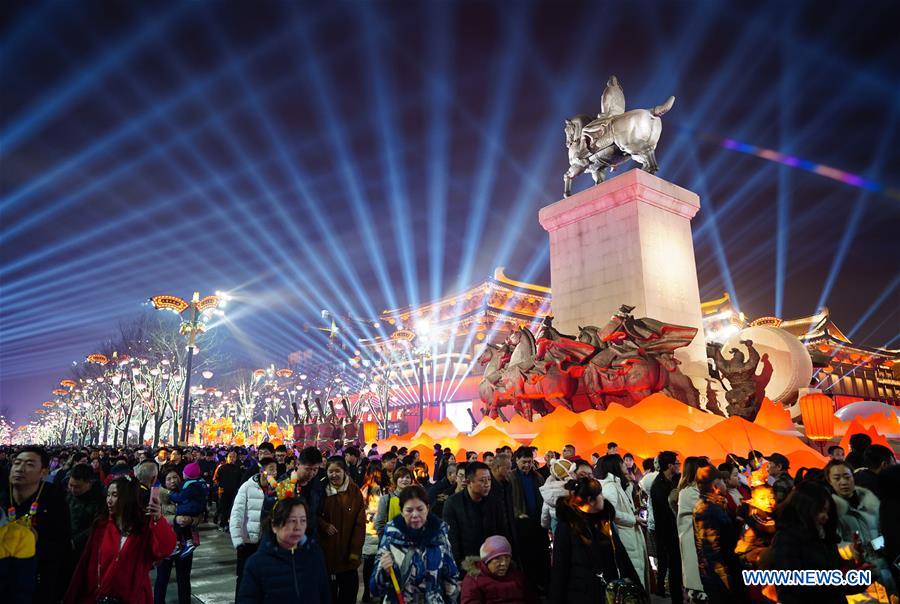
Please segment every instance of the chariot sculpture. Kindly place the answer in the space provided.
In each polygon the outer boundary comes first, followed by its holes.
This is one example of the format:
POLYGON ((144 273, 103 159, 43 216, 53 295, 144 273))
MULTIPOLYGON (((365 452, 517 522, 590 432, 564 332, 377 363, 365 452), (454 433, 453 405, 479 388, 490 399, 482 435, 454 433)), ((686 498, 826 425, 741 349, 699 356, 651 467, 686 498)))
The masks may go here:
POLYGON ((622 306, 604 327, 582 326, 577 337, 561 334, 552 325, 552 318, 546 318, 536 338, 528 329, 522 328, 511 334, 502 345, 488 344, 477 361, 486 368, 478 393, 486 406, 485 413, 493 418, 498 417, 500 406, 511 403, 525 419, 532 420, 534 412, 544 415, 558 405, 573 410, 573 399, 579 391, 584 392, 593 409, 604 409, 614 401, 630 407, 654 392, 663 392, 695 408, 700 408, 699 393, 688 377, 680 371, 674 352, 690 343, 697 333, 697 328, 669 324, 648 318, 635 319, 631 314, 633 307, 622 306))
POLYGON ((570 166, 564 175, 564 194, 567 198, 571 193, 571 185, 574 178, 586 171, 592 175, 595 183, 603 182, 607 170, 611 171, 630 158, 642 165, 643 170, 653 175, 658 169, 655 151, 662 129, 661 116, 672 108, 675 99, 672 95, 663 103, 652 108, 626 111, 624 93, 616 77, 611 75, 601 99, 601 112, 595 117, 585 114, 577 115, 565 121, 566 144, 570 166))

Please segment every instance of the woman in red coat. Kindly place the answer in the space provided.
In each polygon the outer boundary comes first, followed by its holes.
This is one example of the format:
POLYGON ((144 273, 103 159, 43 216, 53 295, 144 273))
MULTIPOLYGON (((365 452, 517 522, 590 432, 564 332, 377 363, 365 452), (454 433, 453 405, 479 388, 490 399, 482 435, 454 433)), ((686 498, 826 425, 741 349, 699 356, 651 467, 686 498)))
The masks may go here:
POLYGON ((495 535, 487 538, 480 549, 480 558, 469 557, 464 560, 462 565, 467 573, 462 585, 462 593, 460 604, 535 604, 537 600, 533 592, 526 589, 524 575, 512 565, 511 546, 504 536, 495 535))
POLYGON ((158 499, 151 499, 146 509, 142 509, 138 482, 130 476, 122 476, 111 482, 107 492, 108 517, 96 522, 75 572, 65 598, 65 604, 93 604, 105 598, 112 602, 127 602, 131 604, 152 604, 153 598, 149 575, 153 564, 171 554, 176 544, 175 532, 161 515, 158 499))

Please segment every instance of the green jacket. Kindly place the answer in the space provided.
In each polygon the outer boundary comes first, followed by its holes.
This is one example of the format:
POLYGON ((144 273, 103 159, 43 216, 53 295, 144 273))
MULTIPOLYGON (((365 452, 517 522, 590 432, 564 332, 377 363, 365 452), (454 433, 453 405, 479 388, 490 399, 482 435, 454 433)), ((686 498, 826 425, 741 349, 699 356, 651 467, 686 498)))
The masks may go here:
POLYGON ((66 492, 66 498, 69 508, 72 531, 72 543, 76 552, 81 552, 86 544, 92 530, 95 520, 105 512, 105 497, 103 488, 98 482, 94 482, 89 490, 81 496, 74 496, 71 492, 66 492))

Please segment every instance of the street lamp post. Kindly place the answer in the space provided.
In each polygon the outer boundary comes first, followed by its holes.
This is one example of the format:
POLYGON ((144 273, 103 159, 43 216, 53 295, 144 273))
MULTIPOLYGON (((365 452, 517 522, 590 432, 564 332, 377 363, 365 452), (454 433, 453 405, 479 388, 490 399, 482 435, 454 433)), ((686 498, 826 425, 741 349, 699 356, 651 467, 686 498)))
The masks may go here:
POLYGON ((418 369, 419 403, 419 427, 424 423, 424 392, 425 362, 426 354, 420 354, 419 357, 418 369))
POLYGON ((189 421, 190 387, 193 354, 196 347, 196 337, 205 331, 206 327, 200 318, 205 311, 216 309, 220 304, 221 298, 216 295, 207 296, 201 299, 199 293, 195 291, 190 302, 176 296, 168 295, 158 295, 150 299, 156 309, 167 309, 182 315, 186 309, 190 309, 190 319, 182 321, 179 329, 180 333, 188 338, 185 366, 186 373, 185 378, 181 425, 179 439, 183 444, 187 441, 189 421))
POLYGON ((434 332, 431 323, 427 319, 420 322, 416 327, 416 346, 415 353, 417 357, 418 363, 419 410, 419 425, 421 426, 424 422, 424 410, 425 406, 424 395, 425 365, 426 359, 430 358, 431 354, 431 349, 434 339, 434 332))

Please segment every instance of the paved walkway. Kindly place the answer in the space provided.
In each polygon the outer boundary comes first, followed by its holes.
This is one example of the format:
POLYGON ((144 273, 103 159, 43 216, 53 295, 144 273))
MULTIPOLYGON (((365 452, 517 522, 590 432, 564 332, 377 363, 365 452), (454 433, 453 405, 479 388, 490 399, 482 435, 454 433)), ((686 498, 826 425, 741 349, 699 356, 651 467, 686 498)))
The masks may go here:
MULTIPOLYGON (((218 532, 211 523, 200 526, 201 538, 201 545, 195 550, 191 579, 193 602, 205 604, 232 604, 235 600, 234 596, 236 579, 235 575, 236 557, 229 534, 218 532)), ((166 599, 166 604, 178 604, 176 576, 177 571, 173 570, 166 599)), ((156 579, 151 576, 151 582, 156 579)))
MULTIPOLYGON (((236 579, 235 574, 236 556, 228 533, 219 533, 211 523, 200 526, 201 538, 201 545, 195 552, 191 576, 192 582, 192 603, 197 604, 233 604, 236 579)), ((177 571, 173 570, 165 604, 178 604, 176 576, 177 571)), ((663 604, 670 601, 651 594, 651 603, 656 604, 663 604)), ((360 588, 358 600, 362 598, 362 589, 360 588)), ((156 577, 151 576, 151 584, 156 577)))

